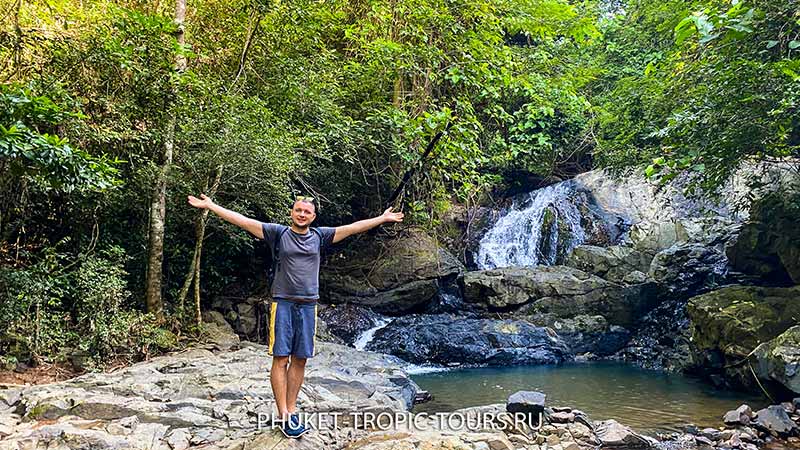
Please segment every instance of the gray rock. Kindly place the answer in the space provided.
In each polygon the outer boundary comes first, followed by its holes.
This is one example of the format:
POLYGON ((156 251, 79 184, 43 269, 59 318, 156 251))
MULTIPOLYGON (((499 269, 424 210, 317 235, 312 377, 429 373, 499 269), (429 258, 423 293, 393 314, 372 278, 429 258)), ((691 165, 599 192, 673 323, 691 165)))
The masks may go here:
POLYGON ((632 449, 649 448, 653 447, 655 442, 653 439, 640 435, 615 420, 607 420, 596 423, 595 431, 603 446, 613 448, 623 448, 632 449))
POLYGON ((612 282, 634 284, 645 282, 644 274, 649 268, 652 257, 629 246, 618 245, 607 247, 581 245, 574 248, 564 264, 598 276, 612 282), (634 272, 642 274, 641 281, 639 276, 629 276, 634 272), (626 279, 633 282, 628 283, 626 279))
POLYGON ((173 450, 184 450, 189 447, 192 437, 187 428, 179 428, 171 430, 164 440, 169 446, 173 450))
POLYGON ((753 417, 753 413, 751 408, 747 405, 743 404, 735 410, 728 411, 723 417, 723 422, 727 425, 748 425, 753 417))
POLYGON ((701 243, 687 243, 674 245, 656 254, 651 263, 647 276, 666 288, 670 295, 684 298, 704 292, 717 286, 724 280, 727 260, 724 254, 719 250, 701 243))
POLYGON ((773 405, 756 412, 755 424, 763 429, 776 433, 779 435, 787 435, 795 432, 798 428, 797 424, 791 420, 783 408, 779 405, 773 405))
POLYGON ((410 315, 397 318, 385 327, 377 331, 372 340, 367 346, 367 350, 389 353, 412 363, 509 365, 559 363, 570 357, 568 346, 558 335, 545 328, 534 326, 525 321, 517 320, 476 319, 456 317, 449 315, 410 315))
POLYGON ((546 394, 535 391, 519 391, 509 396, 506 405, 506 410, 510 413, 523 413, 536 416, 544 412, 546 398, 546 394))
MULTIPOLYGON (((239 448, 273 448, 285 439, 280 433, 259 433, 256 421, 259 415, 270 417, 274 407, 269 379, 271 363, 264 346, 244 342, 239 350, 214 353, 204 349, 193 349, 173 355, 159 357, 110 373, 91 373, 59 383, 24 387, 18 407, 26 412, 26 420, 6 420, 6 415, 0 414, 0 430, 4 435, 0 449, 33 448, 58 448, 65 440, 70 442, 70 448, 139 449, 144 442, 150 448, 164 450, 184 448, 189 444, 239 448), (47 418, 54 419, 55 423, 43 422, 47 418)), ((317 355, 306 366, 307 381, 299 395, 299 406, 302 411, 349 413, 354 411, 393 412, 406 411, 418 388, 400 367, 405 363, 389 356, 355 350, 341 345, 318 342, 317 355)), ((337 432, 328 430, 332 440, 328 443, 315 433, 294 449, 342 448, 346 441, 335 447, 337 432)))
POLYGON ((550 314, 562 318, 570 318, 580 314, 601 315, 611 324, 625 327, 630 325, 654 306, 656 299, 647 292, 647 287, 642 285, 626 286, 610 282, 574 268, 563 266, 537 266, 535 267, 511 267, 491 270, 468 272, 459 280, 465 302, 478 304, 490 310, 505 310, 526 305, 518 311, 523 314, 550 314))
POLYGON ((551 314, 538 314, 525 318, 530 322, 538 326, 543 326, 551 328, 568 344, 572 353, 577 354, 589 353, 599 356, 607 356, 613 354, 622 348, 631 339, 631 334, 627 329, 614 325, 609 325, 606 319, 602 316, 578 315, 572 318, 561 318, 555 317, 551 314))
POLYGON ((0 400, 8 406, 16 406, 20 401, 22 397, 22 389, 12 388, 8 388, 4 389, 0 388, 0 400))

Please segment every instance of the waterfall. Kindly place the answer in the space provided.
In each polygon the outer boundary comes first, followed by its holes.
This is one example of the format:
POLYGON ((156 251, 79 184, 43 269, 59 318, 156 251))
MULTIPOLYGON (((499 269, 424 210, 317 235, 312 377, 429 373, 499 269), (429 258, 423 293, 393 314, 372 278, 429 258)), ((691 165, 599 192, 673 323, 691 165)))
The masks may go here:
POLYGON ((581 222, 582 215, 578 207, 586 201, 577 192, 575 181, 568 180, 532 192, 520 199, 515 200, 510 208, 484 236, 480 241, 476 264, 482 269, 513 266, 554 265, 560 257, 566 256, 574 247, 585 242, 586 234, 581 222))
POLYGON ((379 330, 387 326, 391 321, 386 319, 380 319, 377 325, 363 332, 356 340, 353 345, 358 351, 363 351, 372 339, 375 333, 379 330))

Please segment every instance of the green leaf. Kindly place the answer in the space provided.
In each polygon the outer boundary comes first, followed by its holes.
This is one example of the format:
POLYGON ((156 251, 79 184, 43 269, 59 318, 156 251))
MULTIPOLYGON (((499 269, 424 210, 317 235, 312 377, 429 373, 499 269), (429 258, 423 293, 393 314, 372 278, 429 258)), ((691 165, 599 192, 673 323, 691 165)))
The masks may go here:
POLYGON ((767 40, 766 47, 768 49, 770 49, 776 46, 779 42, 780 41, 773 40, 769 40, 768 42, 767 40))
POLYGON ((799 47, 800 47, 800 41, 795 40, 788 42, 788 47, 793 50, 799 47))

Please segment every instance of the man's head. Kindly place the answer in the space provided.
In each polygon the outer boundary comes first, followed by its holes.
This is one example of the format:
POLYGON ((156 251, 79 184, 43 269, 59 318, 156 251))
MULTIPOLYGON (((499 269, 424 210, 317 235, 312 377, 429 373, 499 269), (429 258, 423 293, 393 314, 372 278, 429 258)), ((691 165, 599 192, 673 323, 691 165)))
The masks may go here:
POLYGON ((316 217, 316 205, 314 197, 298 196, 294 203, 290 214, 292 222, 297 228, 304 229, 308 228, 316 217))

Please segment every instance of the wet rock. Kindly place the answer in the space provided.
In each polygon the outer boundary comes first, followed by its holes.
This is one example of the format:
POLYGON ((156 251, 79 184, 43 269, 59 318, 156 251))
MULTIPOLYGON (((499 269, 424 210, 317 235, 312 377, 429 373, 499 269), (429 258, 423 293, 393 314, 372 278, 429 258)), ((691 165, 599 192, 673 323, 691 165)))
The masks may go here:
MULTIPOLYGON (((572 318, 561 319, 551 314, 537 314, 525 318, 534 325, 548 327, 554 330, 569 346, 572 353, 577 354, 590 353, 599 356, 608 356, 619 350, 629 341, 631 334, 627 329, 614 325, 609 325, 605 318, 601 316, 578 315, 572 318)), ((514 317, 516 313, 511 313, 508 317, 514 317)))
POLYGON ((361 333, 377 325, 382 318, 382 316, 363 306, 351 304, 343 304, 341 305, 331 305, 321 309, 319 316, 326 324, 329 332, 343 340, 347 344, 352 345, 361 333))
POLYGON ((787 435, 797 431, 798 427, 796 423, 791 420, 783 408, 779 405, 773 405, 756 412, 755 424, 761 428, 780 435, 787 435))
POLYGON ((367 350, 391 354, 413 363, 466 364, 504 365, 557 363, 569 358, 569 348, 559 336, 544 328, 534 326, 525 321, 462 318, 449 315, 412 315, 397 318, 388 325, 376 332, 373 339, 367 346, 367 350))
POLYGON ((699 431, 699 435, 713 441, 714 440, 718 439, 720 436, 720 431, 714 428, 704 428, 700 430, 699 431))
POLYGON ((649 369, 678 371, 693 366, 693 356, 690 346, 690 339, 689 320, 686 313, 686 302, 674 299, 666 301, 654 309, 642 318, 634 335, 624 347, 614 355, 613 359, 632 362, 649 369))
POLYGON ((723 417, 723 422, 727 425, 748 425, 753 417, 753 413, 751 408, 747 405, 743 404, 735 410, 728 411, 723 417))
POLYGON ((680 297, 684 298, 707 291, 719 285, 724 278, 727 260, 724 254, 719 250, 701 243, 686 243, 674 245, 656 254, 648 271, 648 277, 665 288, 671 297, 680 297))
POLYGON ((399 314, 423 308, 438 294, 439 283, 454 278, 463 271, 463 265, 452 255, 439 246, 433 238, 421 231, 411 230, 401 236, 390 239, 363 235, 348 243, 348 248, 330 257, 321 271, 321 293, 326 302, 338 304, 351 303, 369 307, 378 312, 384 313, 399 314))

